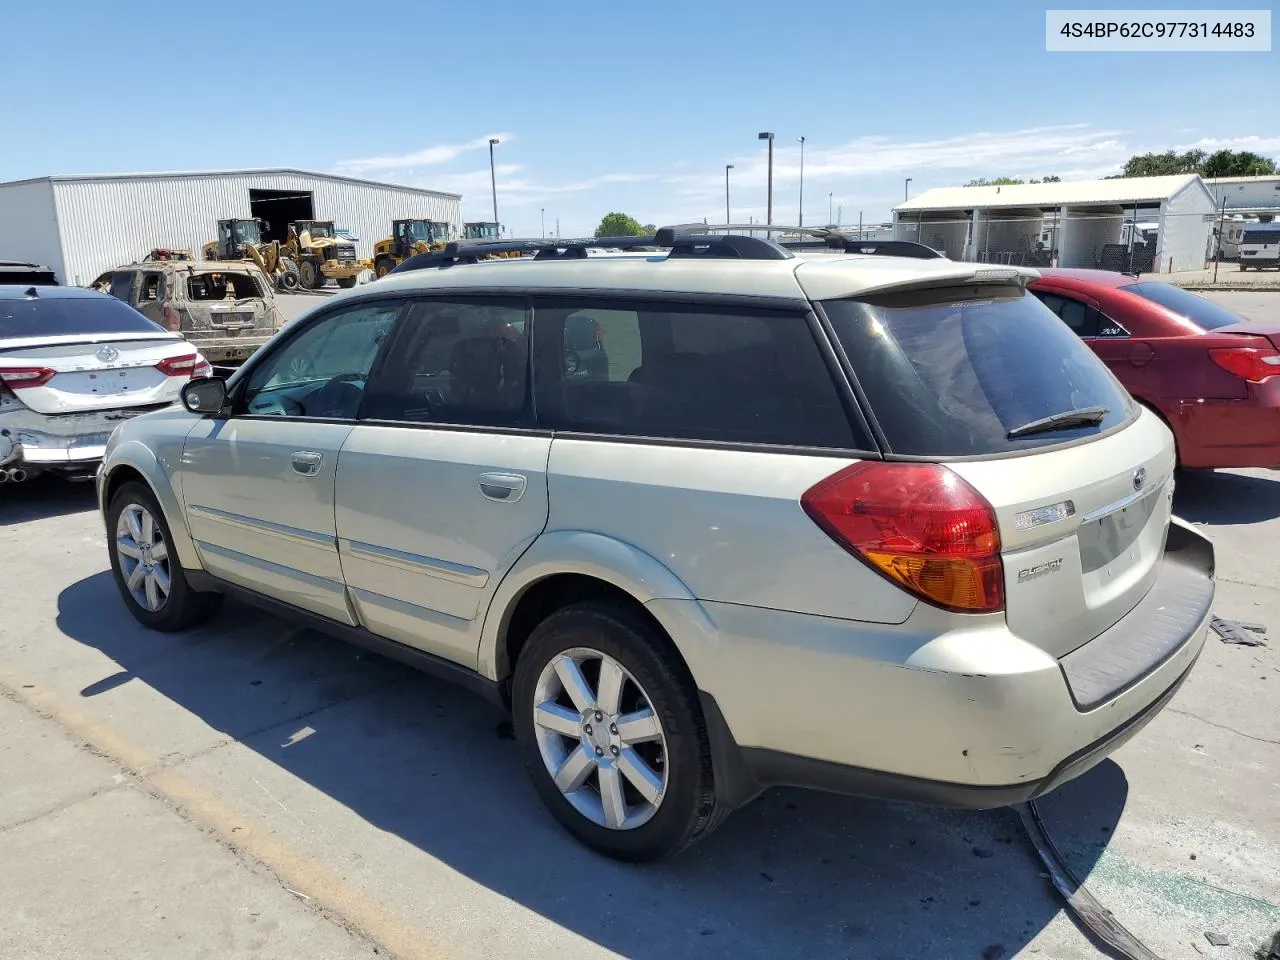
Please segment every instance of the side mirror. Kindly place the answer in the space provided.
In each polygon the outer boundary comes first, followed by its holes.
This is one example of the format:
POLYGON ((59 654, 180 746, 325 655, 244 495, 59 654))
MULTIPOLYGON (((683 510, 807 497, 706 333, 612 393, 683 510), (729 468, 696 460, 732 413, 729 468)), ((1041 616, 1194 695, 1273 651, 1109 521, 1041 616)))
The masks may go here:
POLYGON ((184 406, 188 411, 205 416, 215 416, 223 412, 226 404, 227 392, 225 381, 219 377, 204 377, 192 379, 181 388, 181 399, 184 406))

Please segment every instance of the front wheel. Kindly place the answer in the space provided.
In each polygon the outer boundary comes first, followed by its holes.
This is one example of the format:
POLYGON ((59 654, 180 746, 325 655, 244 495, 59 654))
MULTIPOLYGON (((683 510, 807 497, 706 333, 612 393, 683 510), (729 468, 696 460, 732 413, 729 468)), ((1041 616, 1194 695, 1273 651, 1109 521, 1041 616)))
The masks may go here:
POLYGON ((303 261, 299 266, 299 278, 302 288, 309 290, 316 289, 324 285, 325 279, 316 264, 310 261, 303 261))
POLYGON ((389 274, 395 265, 391 260, 383 258, 377 261, 375 271, 377 278, 382 278, 389 274))
POLYGON ((726 812, 716 801, 707 733, 692 680, 664 636, 642 618, 614 605, 586 601, 557 611, 534 629, 516 665, 513 687, 513 724, 535 787, 555 818, 582 843, 609 857, 627 861, 652 860, 678 852, 712 831, 726 812))
POLYGON ((339 287, 343 289, 349 289, 354 287, 357 282, 357 277, 354 276, 350 277, 346 277, 338 278, 336 282, 339 287))
POLYGON ((108 508, 107 525, 112 535, 110 558, 112 573, 125 604, 136 619, 147 627, 166 632, 178 631, 194 626, 213 615, 222 600, 220 594, 200 593, 190 587, 174 550, 171 532, 163 513, 150 489, 139 481, 123 484, 113 497, 108 508))

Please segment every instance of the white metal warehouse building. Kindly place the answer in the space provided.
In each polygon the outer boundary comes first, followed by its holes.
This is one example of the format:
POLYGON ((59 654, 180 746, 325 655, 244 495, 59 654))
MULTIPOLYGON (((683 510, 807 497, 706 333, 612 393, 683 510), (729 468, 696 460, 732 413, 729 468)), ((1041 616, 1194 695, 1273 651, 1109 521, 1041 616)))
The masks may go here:
POLYGON ((53 267, 61 283, 86 286, 107 269, 138 260, 155 247, 187 248, 197 253, 203 244, 216 238, 218 219, 260 217, 269 222, 268 239, 282 239, 289 221, 303 219, 331 220, 357 237, 357 256, 371 259, 373 243, 390 235, 392 219, 423 218, 452 224, 456 232, 461 232, 460 195, 293 169, 252 170, 116 175, 56 176, 0 183, 0 259, 30 261, 53 267))
POLYGON ((932 189, 894 207, 895 238, 920 242, 945 252, 952 259, 1045 266, 1119 269, 1116 258, 1127 253, 1131 262, 1135 242, 1146 250, 1143 273, 1202 269, 1215 214, 1214 197, 1199 175, 1188 175, 932 189), (1156 223, 1157 233, 1151 246, 1143 243, 1143 237, 1126 224, 1156 223))

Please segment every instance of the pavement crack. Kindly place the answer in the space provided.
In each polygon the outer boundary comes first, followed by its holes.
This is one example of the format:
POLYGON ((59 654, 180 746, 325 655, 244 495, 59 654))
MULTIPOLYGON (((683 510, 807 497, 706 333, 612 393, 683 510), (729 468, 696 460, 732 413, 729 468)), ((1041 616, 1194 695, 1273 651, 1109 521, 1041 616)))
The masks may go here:
POLYGON ((103 795, 134 785, 134 781, 123 774, 118 774, 122 778, 119 783, 108 784, 70 798, 16 821, 0 826, 0 836, 71 809, 103 795))
POLYGON ((1189 711, 1170 707, 1168 712, 1192 718, 1212 727, 1226 731, 1256 742, 1280 746, 1280 739, 1272 739, 1258 736, 1241 731, 1228 725, 1209 720, 1189 711))

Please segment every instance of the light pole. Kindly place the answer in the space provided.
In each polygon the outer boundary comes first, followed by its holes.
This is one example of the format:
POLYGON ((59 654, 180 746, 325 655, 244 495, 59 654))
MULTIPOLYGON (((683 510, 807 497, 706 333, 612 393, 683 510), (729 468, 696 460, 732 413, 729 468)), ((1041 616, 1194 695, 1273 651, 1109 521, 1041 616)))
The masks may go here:
POLYGON ((491 174, 491 180, 493 211, 494 223, 500 234, 501 230, 499 224, 496 190, 496 177, 494 161, 494 146, 501 142, 496 138, 490 138, 488 142, 491 174))
POLYGON ((767 207, 767 225, 772 225, 773 163, 773 151, 774 133, 770 132, 759 132, 758 139, 768 141, 768 184, 767 207))
POLYGON ((912 178, 905 178, 904 187, 904 202, 909 199, 909 185, 911 181, 912 183, 912 178))
POLYGON ((545 226, 545 208, 540 208, 541 224, 541 235, 544 240, 546 235, 545 226))
POLYGON ((829 192, 828 196, 829 204, 828 227, 834 222, 832 218, 833 202, 833 192, 829 192))
POLYGON ((725 204, 726 216, 725 221, 726 225, 731 224, 732 222, 730 210, 730 192, 729 171, 734 169, 734 164, 725 164, 725 204))
POLYGON ((803 227, 803 196, 804 174, 804 150, 806 138, 802 136, 797 139, 800 145, 800 170, 799 193, 799 226, 803 227))

